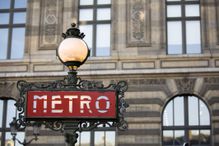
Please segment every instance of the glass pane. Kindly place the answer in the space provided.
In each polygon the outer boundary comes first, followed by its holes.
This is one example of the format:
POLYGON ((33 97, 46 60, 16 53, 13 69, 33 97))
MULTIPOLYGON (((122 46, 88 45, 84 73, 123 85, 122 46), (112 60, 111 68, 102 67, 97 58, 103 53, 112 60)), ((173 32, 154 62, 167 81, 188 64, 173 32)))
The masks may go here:
POLYGON ((200 125, 210 125, 210 118, 209 111, 206 105, 203 101, 200 100, 200 125))
POLYGON ((7 111, 7 117, 6 126, 9 127, 11 127, 9 125, 12 121, 14 116, 15 118, 16 115, 16 108, 14 104, 15 104, 15 101, 13 100, 8 100, 7 111))
POLYGON ((167 8, 167 17, 181 17, 181 6, 179 5, 168 5, 167 8))
POLYGON ((164 130, 163 133, 163 145, 173 145, 173 131, 171 130, 164 130))
POLYGON ((80 136, 81 136, 80 139, 81 139, 80 144, 81 142, 81 146, 90 146, 90 132, 82 132, 80 136))
POLYGON ((201 53, 201 40, 200 25, 200 21, 187 21, 186 24, 186 33, 187 49, 187 53, 191 54, 194 53, 201 53))
POLYGON ((182 1, 180 0, 166 0, 169 1, 182 1))
POLYGON ((79 20, 82 21, 86 21, 93 20, 93 9, 81 9, 79 13, 79 20))
POLYGON ((0 9, 6 9, 10 8, 10 0, 0 0, 0 9))
POLYGON ((93 5, 93 0, 80 0, 80 5, 93 5))
POLYGON ((89 53, 92 54, 93 50, 92 52, 93 41, 92 37, 93 39, 93 26, 91 25, 80 25, 79 27, 80 31, 84 33, 85 35, 85 37, 83 39, 87 44, 91 52, 89 53))
POLYGON ((95 146, 103 146, 105 142, 105 133, 103 132, 95 132, 95 136, 94 143, 95 141, 95 146))
POLYGON ((186 16, 189 17, 200 16, 200 8, 198 4, 194 5, 186 5, 185 8, 186 12, 186 16))
MULTIPOLYGON (((5 146, 14 146, 14 141, 12 139, 11 133, 10 132, 6 132, 5 139, 5 146)), ((20 145, 15 145, 18 146, 22 146, 20 145)))
POLYGON ((24 12, 20 12, 18 13, 14 13, 14 17, 13 20, 14 18, 13 23, 17 24, 20 23, 25 23, 26 21, 26 13, 24 12))
POLYGON ((96 56, 110 56, 110 34, 111 30, 110 26, 111 28, 110 24, 106 24, 102 25, 97 25, 96 43, 96 56))
POLYGON ((106 132, 106 146, 115 146, 115 132, 106 132))
POLYGON ((97 4, 111 4, 111 0, 97 0, 97 4))
POLYGON ((178 97, 174 99, 174 125, 176 126, 180 126, 184 125, 184 97, 178 97))
POLYGON ((0 13, 0 19, 1 17, 0 21, 0 24, 9 24, 9 13, 0 13))
POLYGON ((111 9, 109 8, 100 8, 102 9, 97 9, 97 20, 110 20, 111 18, 111 9))
POLYGON ((210 146, 210 130, 200 130, 200 143, 203 144, 209 144, 210 146))
POLYGON ((8 29, 0 29, 0 45, 1 43, 0 48, 0 59, 6 59, 7 58, 7 54, 8 40, 8 29))
POLYGON ((163 125, 166 126, 173 126, 173 101, 170 101, 166 107, 164 111, 163 118, 163 125))
POLYGON ((168 22, 167 25, 168 33, 167 31, 168 47, 168 54, 182 54, 182 25, 180 21, 177 21, 173 22, 168 22))
POLYGON ((27 4, 27 0, 15 0, 15 8, 26 8, 27 4))
POLYGON ((174 141, 175 145, 183 145, 184 141, 185 132, 182 130, 175 130, 174 133, 175 138, 174 141))
POLYGON ((188 106, 189 110, 188 108, 189 118, 189 125, 199 125, 198 118, 199 114, 198 113, 198 98, 191 96, 189 96, 188 101, 188 106))
POLYGON ((2 127, 2 123, 3 115, 3 102, 4 101, 0 100, 0 129, 2 127))
POLYGON ((13 29, 12 38, 12 42, 11 55, 11 59, 19 59, 23 58, 24 52, 25 35, 25 28, 15 28, 13 29))
POLYGON ((194 145, 199 144, 199 130, 189 130, 189 135, 190 145, 194 145))

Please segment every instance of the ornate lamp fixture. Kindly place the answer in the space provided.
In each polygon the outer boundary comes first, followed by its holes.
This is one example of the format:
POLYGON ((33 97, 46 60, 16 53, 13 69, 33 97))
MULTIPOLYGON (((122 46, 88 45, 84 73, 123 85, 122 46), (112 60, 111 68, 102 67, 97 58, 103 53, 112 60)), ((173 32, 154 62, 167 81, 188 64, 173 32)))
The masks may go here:
POLYGON ((67 33, 63 33, 62 36, 64 39, 59 46, 57 52, 57 54, 60 60, 64 65, 68 67, 70 72, 75 72, 77 69, 79 67, 86 61, 89 55, 89 51, 90 52, 87 45, 83 40, 84 36, 85 36, 83 32, 82 34, 78 28, 77 29, 75 23, 71 24, 72 28, 70 28, 65 32, 67 33))
POLYGON ((70 28, 65 33, 61 34, 64 39, 59 46, 57 50, 57 55, 61 62, 69 68, 68 76, 61 80, 50 82, 28 82, 23 80, 17 81, 17 87, 20 93, 20 97, 16 103, 18 111, 18 117, 13 120, 10 125, 13 139, 18 141, 21 144, 26 145, 37 139, 37 135, 39 134, 39 127, 43 125, 55 131, 59 131, 64 132, 66 142, 68 146, 75 146, 78 136, 77 132, 92 130, 100 125, 112 127, 116 127, 120 130, 125 130, 128 128, 128 124, 124 118, 124 114, 128 105, 124 98, 124 93, 128 88, 127 81, 120 81, 117 83, 112 83, 105 87, 101 82, 82 80, 77 76, 77 70, 87 59, 90 52, 87 45, 83 40, 84 36, 76 26, 76 24, 72 24, 70 28), (33 127, 35 137, 28 141, 21 142, 16 139, 16 132, 21 128, 25 129, 28 125, 33 127), (67 105, 72 108, 69 110, 61 110, 64 112, 68 112, 67 114, 59 115, 52 113, 51 110, 54 110, 56 104, 60 109, 67 105), (69 104, 66 104, 66 98, 64 101, 64 94, 73 96, 77 98, 74 103, 81 105, 80 103, 87 103, 77 108, 79 109, 73 108, 73 98, 69 96, 69 104), (83 115, 82 109, 85 105, 88 110, 88 104, 93 104, 92 106, 96 108, 97 116, 95 113, 89 112, 83 115), (52 104, 47 104, 49 101, 53 102, 53 107, 48 109, 47 106, 52 104), (38 106, 37 103, 43 101, 43 106, 38 106), (38 93, 42 93, 47 97, 42 97, 42 95, 37 95, 38 93), (82 97, 81 93, 86 94, 86 98, 82 97), (56 100, 58 93, 59 95, 58 103, 56 100), (102 114, 110 110, 106 115, 102 114), (56 91, 56 97, 53 96, 56 91), (55 100, 46 100, 52 98, 55 100), (101 107, 104 109, 99 109, 101 104, 101 107), (45 112, 41 112, 44 108, 45 112), (73 113, 72 110, 76 110, 73 113), (103 103, 101 103, 100 98, 103 103))

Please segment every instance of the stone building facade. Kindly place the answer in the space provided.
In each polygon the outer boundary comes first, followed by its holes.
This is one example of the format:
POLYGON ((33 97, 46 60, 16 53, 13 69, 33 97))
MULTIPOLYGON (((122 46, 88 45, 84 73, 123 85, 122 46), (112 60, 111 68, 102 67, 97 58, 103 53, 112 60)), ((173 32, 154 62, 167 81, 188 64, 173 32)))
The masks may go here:
MULTIPOLYGON (((205 144, 215 146, 219 145, 219 0, 200 0, 201 43, 202 49, 201 53, 195 54, 167 54, 167 26, 166 19, 167 15, 166 6, 168 2, 164 0, 111 0, 111 31, 110 56, 93 56, 89 57, 85 64, 78 69, 78 74, 82 79, 100 81, 107 84, 113 81, 126 80, 128 83, 129 88, 125 95, 125 97, 130 106, 127 110, 126 119, 129 124, 129 130, 124 132, 116 131, 116 146, 160 146, 164 145, 165 138, 164 129, 164 110, 167 104, 176 97, 187 96, 194 96, 201 100, 208 107, 210 124, 210 144, 205 144)), ((78 22, 79 10, 79 0, 28 0, 27 7, 25 45, 24 59, 12 60, 0 60, 0 96, 7 98, 11 97, 17 99, 19 95, 16 85, 18 80, 26 80, 30 82, 39 82, 52 81, 60 79, 67 75, 67 70, 56 57, 56 50, 62 39, 60 34, 66 31, 72 22, 78 22)), ((52 132, 46 129, 42 128, 38 141, 33 141, 31 145, 35 146, 40 145, 51 146, 64 145, 64 138, 61 134, 52 132)), ((26 129, 26 137, 31 139, 31 131, 26 129)), ((192 137, 190 132, 185 132, 187 136, 186 142, 192 137)), ((198 145, 202 145, 200 141, 198 145)))

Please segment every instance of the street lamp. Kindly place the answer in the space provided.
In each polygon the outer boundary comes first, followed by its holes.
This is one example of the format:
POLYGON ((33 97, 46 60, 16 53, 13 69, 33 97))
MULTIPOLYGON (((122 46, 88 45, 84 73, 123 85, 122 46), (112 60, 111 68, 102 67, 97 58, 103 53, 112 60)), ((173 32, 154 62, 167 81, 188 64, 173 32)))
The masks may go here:
POLYGON ((16 141, 20 144, 24 146, 26 146, 32 142, 33 140, 37 141, 38 139, 39 131, 40 127, 39 129, 40 125, 36 123, 34 123, 32 124, 33 128, 33 132, 34 138, 31 139, 27 141, 25 137, 23 141, 23 142, 16 138, 17 134, 17 131, 20 129, 22 129, 21 126, 18 121, 20 120, 15 118, 17 117, 14 117, 12 122, 10 123, 10 127, 12 138, 14 142, 16 141))
POLYGON ((83 40, 84 36, 76 26, 76 24, 72 24, 70 28, 61 36, 65 39, 60 44, 57 50, 57 55, 61 62, 69 68, 68 76, 61 80, 50 82, 28 82, 24 80, 19 80, 17 83, 17 87, 20 93, 20 96, 16 104, 19 114, 18 118, 13 120, 10 126, 12 134, 14 140, 16 140, 16 132, 21 128, 25 129, 28 125, 34 127, 34 124, 38 124, 34 132, 35 137, 29 141, 20 142, 17 140, 20 144, 26 145, 37 139, 37 135, 39 134, 39 127, 42 125, 55 131, 59 131, 64 132, 65 139, 67 146, 75 146, 78 136, 77 132, 92 130, 102 124, 111 127, 116 127, 120 130, 127 130, 128 125, 124 118, 124 114, 128 105, 124 98, 124 92, 128 90, 128 85, 126 81, 120 81, 117 83, 112 83, 105 87, 101 82, 84 80, 77 77, 77 70, 87 59, 90 52, 87 45, 83 40), (87 112, 84 112, 86 108, 87 112))
POLYGON ((89 55, 89 50, 87 45, 83 40, 84 36, 85 36, 83 32, 82 34, 78 28, 76 28, 76 23, 72 23, 74 24, 71 24, 72 28, 70 28, 65 32, 67 33, 63 33, 62 36, 64 39, 60 44, 58 48, 57 53, 58 57, 63 64, 68 67, 69 71, 71 72, 75 72, 80 65, 82 65, 87 59, 89 55))

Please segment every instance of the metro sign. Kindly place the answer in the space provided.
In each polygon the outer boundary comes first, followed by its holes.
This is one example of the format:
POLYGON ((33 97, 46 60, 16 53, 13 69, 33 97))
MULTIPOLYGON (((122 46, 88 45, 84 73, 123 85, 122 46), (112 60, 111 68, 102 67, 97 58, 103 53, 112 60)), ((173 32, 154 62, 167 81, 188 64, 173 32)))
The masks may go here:
POLYGON ((57 118, 66 119, 103 119, 109 119, 113 120, 117 119, 117 97, 115 91, 27 91, 26 110, 26 118, 29 119, 53 119, 57 118))

